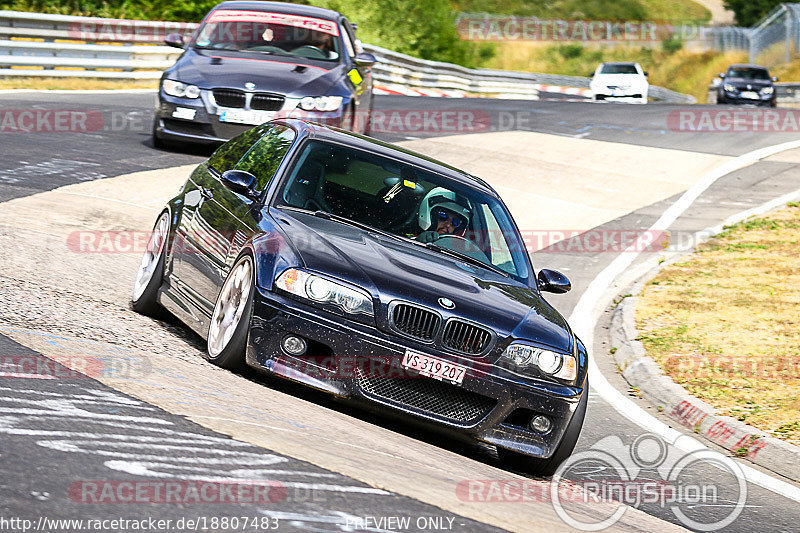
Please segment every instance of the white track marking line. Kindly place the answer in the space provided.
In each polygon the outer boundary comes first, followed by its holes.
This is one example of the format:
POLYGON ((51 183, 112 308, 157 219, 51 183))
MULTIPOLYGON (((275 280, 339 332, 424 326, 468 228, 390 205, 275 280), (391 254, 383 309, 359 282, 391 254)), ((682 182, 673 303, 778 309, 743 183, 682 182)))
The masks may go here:
MULTIPOLYGON (((613 387, 602 374, 594 359, 589 358, 589 371, 591 386, 602 396, 607 403, 625 417, 646 430, 658 435, 681 451, 687 452, 707 448, 703 443, 668 426, 648 413, 613 387)), ((580 298, 568 320, 577 334, 591 345, 595 325, 600 313, 596 304, 602 300, 602 296, 611 286, 616 278, 626 270, 640 254, 640 239, 617 257, 594 278, 580 298)), ((708 173, 697 183, 690 188, 672 205, 662 215, 650 228, 649 232, 665 230, 694 203, 698 197, 720 178, 760 160, 783 151, 800 148, 800 141, 793 141, 756 150, 734 158, 708 173)), ((747 480, 784 497, 800 502, 800 488, 740 463, 747 480)), ((769 206, 781 205, 775 200, 745 213, 757 213, 769 206)))
POLYGON ((29 374, 10 372, 0 372, 0 378, 13 378, 36 379, 56 379, 55 377, 50 375, 34 374, 29 374))

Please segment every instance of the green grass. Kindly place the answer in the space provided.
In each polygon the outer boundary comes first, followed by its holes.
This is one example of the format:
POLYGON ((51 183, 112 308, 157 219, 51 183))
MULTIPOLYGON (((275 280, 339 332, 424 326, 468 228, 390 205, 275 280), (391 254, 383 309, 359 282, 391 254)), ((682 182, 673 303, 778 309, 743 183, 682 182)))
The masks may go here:
POLYGON ((611 20, 672 20, 706 22, 710 20, 711 12, 693 0, 561 0, 539 1, 523 0, 451 0, 455 10, 460 12, 505 14, 521 16, 533 16, 541 18, 611 20))

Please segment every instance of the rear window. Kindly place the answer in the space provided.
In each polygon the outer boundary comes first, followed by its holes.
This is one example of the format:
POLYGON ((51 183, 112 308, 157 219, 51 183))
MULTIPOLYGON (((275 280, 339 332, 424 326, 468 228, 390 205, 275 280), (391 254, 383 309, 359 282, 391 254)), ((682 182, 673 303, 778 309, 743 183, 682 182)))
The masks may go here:
POLYGON ((639 74, 635 66, 635 65, 607 64, 603 66, 601 73, 604 74, 639 74))

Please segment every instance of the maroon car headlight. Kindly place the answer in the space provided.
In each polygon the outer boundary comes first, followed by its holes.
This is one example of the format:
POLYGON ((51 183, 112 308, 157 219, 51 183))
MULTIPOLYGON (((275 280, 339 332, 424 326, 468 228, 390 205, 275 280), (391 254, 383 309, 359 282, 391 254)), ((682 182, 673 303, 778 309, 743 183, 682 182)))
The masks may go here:
POLYGON ((372 300, 368 293, 364 291, 300 269, 290 268, 279 275, 275 283, 276 287, 288 293, 298 297, 322 304, 334 305, 349 314, 362 314, 370 316, 374 315, 372 300))
POLYGON ((543 373, 559 379, 570 381, 574 381, 577 375, 577 362, 574 356, 560 353, 524 344, 516 343, 512 343, 506 349, 502 355, 519 367, 533 366, 537 368, 543 373))

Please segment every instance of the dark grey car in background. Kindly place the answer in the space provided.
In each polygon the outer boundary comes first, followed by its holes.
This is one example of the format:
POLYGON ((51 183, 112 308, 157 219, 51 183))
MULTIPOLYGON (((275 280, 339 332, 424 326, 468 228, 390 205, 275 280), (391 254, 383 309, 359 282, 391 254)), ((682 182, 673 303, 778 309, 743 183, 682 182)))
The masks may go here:
POLYGON ((153 144, 158 147, 169 141, 211 144, 226 141, 254 126, 281 117, 304 118, 362 133, 367 133, 372 104, 372 77, 370 68, 375 62, 374 56, 360 52, 354 26, 341 13, 316 7, 275 2, 229 1, 218 4, 204 19, 187 43, 178 33, 167 36, 167 44, 186 49, 182 56, 162 76, 153 128, 153 144))
POLYGON ((768 70, 763 66, 744 64, 736 64, 730 66, 726 72, 719 74, 721 81, 717 87, 717 104, 749 104, 776 107, 776 90, 772 82, 777 81, 777 77, 770 77, 768 70))

